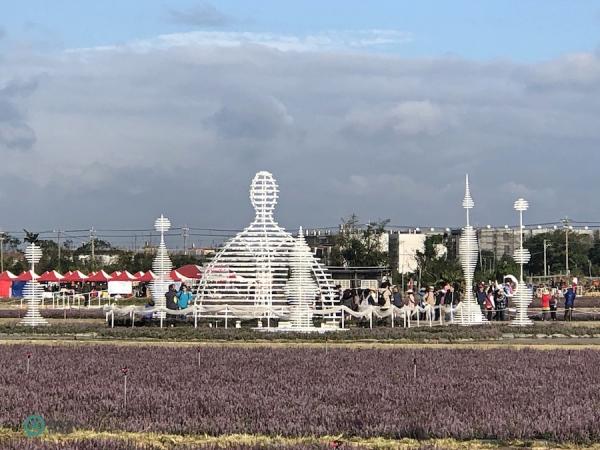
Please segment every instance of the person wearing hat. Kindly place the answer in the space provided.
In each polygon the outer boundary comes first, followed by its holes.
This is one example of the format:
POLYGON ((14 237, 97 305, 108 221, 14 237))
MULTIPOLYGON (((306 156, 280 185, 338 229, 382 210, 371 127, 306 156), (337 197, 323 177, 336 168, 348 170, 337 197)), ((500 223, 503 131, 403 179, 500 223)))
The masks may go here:
POLYGON ((548 316, 548 312, 550 311, 550 303, 552 296, 548 288, 544 286, 542 293, 541 299, 542 317, 542 321, 543 321, 547 320, 548 316))

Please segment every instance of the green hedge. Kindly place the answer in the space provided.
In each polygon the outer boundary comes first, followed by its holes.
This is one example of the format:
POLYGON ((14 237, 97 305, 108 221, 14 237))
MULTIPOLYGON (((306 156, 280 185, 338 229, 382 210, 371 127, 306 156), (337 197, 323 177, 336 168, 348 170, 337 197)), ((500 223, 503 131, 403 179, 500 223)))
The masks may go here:
POLYGON ((572 326, 562 323, 547 325, 537 325, 518 329, 502 325, 487 325, 472 327, 446 326, 440 327, 400 328, 382 327, 372 328, 354 328, 344 331, 323 333, 263 332, 248 328, 234 329, 200 327, 196 329, 186 324, 161 329, 157 326, 121 327, 110 328, 103 325, 80 323, 58 324, 47 327, 32 328, 6 324, 0 325, 0 335, 9 336, 47 336, 51 337, 62 336, 78 339, 90 338, 123 339, 152 339, 165 341, 258 341, 313 342, 384 341, 413 342, 474 340, 478 341, 497 340, 502 338, 521 337, 535 338, 538 334, 547 336, 554 335, 593 337, 593 335, 600 336, 600 328, 572 326))

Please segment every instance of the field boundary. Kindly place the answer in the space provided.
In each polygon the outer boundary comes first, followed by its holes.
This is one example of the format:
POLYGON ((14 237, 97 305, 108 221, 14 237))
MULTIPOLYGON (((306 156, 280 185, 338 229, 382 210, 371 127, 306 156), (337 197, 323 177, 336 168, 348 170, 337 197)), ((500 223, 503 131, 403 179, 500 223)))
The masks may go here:
POLYGON ((544 441, 495 441, 475 440, 461 441, 453 439, 435 439, 419 440, 407 438, 400 439, 378 438, 347 438, 343 436, 322 436, 296 437, 238 434, 216 436, 204 435, 183 435, 139 432, 115 432, 87 430, 76 430, 70 433, 61 433, 47 432, 38 438, 27 438, 20 432, 5 428, 0 428, 0 444, 9 440, 38 440, 50 443, 67 443, 73 441, 100 440, 105 439, 116 440, 124 442, 129 441, 146 445, 153 450, 176 450, 179 446, 190 445, 213 445, 226 447, 236 444, 241 444, 263 446, 288 446, 301 444, 308 445, 324 445, 333 447, 334 442, 339 443, 340 449, 357 447, 375 449, 396 449, 403 450, 424 448, 431 449, 500 449, 504 450, 525 448, 533 450, 550 449, 567 449, 571 448, 600 450, 600 444, 585 446, 544 441))

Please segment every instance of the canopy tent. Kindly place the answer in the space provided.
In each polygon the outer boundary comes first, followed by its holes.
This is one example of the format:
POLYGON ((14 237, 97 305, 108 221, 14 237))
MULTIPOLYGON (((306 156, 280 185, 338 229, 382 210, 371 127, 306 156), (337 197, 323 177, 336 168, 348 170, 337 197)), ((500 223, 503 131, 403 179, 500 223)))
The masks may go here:
POLYGON ((0 273, 0 297, 8 298, 12 296, 12 289, 13 281, 16 281, 18 277, 9 271, 4 272, 0 273))
POLYGON ((101 271, 91 273, 86 281, 93 282, 106 282, 112 279, 112 277, 107 273, 103 270, 99 270, 101 271))
POLYGON ((77 270, 76 271, 72 271, 71 273, 66 274, 62 280, 62 282, 77 282, 88 281, 88 276, 84 274, 81 271, 77 270))
POLYGON ((53 269, 52 271, 47 271, 42 274, 37 281, 42 282, 61 282, 65 277, 53 269))
POLYGON ((185 276, 176 270, 172 270, 170 273, 170 278, 172 281, 181 282, 187 282, 191 280, 191 278, 185 276))
POLYGON ((9 271, 5 271, 1 273, 0 274, 0 281, 11 281, 11 282, 18 279, 17 275, 15 275, 11 272, 9 271))
POLYGON ((113 278, 109 281, 138 281, 136 277, 129 272, 127 271, 123 271, 121 272, 113 272, 110 276, 113 278))
POLYGON ((196 265, 192 264, 187 264, 175 270, 185 277, 191 279, 198 279, 202 278, 202 272, 203 270, 201 266, 196 265))
POLYGON ((150 270, 146 272, 138 272, 136 275, 137 280, 141 282, 150 282, 156 279, 156 275, 150 270), (142 273, 141 274, 141 275, 138 274, 142 273))
POLYGON ((121 271, 116 271, 111 274, 111 278, 108 282, 108 291, 110 295, 130 295, 133 293, 133 289, 132 282, 137 280, 132 274, 127 271, 119 272, 121 271))
POLYGON ((34 279, 37 280, 40 276, 31 270, 28 271, 24 272, 22 272, 17 278, 18 281, 30 281, 34 279))

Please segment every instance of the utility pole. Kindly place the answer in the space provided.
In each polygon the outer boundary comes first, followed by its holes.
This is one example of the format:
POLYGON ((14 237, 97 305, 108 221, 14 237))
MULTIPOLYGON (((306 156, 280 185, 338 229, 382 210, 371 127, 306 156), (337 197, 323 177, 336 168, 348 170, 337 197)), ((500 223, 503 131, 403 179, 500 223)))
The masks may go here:
POLYGON ((544 250, 544 254, 543 252, 544 258, 544 277, 547 277, 548 275, 547 256, 547 248, 551 246, 553 244, 551 243, 547 243, 547 241, 545 238, 543 242, 544 250))
POLYGON ((58 229, 54 229, 53 231, 58 234, 57 235, 57 241, 58 257, 57 268, 58 272, 61 272, 61 244, 60 242, 62 230, 58 229))
POLYGON ((90 235, 91 251, 92 269, 95 269, 95 241, 94 243, 95 237, 95 230, 93 226, 92 226, 90 230, 90 235))
POLYGON ((4 256, 3 245, 5 238, 5 234, 4 232, 0 232, 0 272, 4 272, 4 256))
POLYGON ((570 220, 567 216, 562 221, 564 225, 565 229, 565 247, 566 251, 565 256, 565 264, 566 274, 568 277, 570 273, 569 266, 569 239, 568 241, 569 236, 570 220))
POLYGON ((189 235, 189 227, 186 226, 188 225, 184 225, 183 229, 182 227, 183 245, 184 255, 187 255, 187 239, 189 235))

